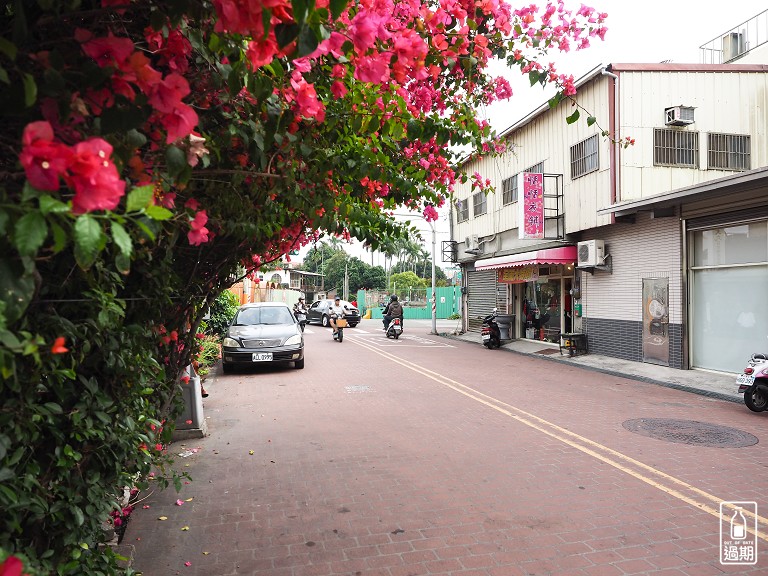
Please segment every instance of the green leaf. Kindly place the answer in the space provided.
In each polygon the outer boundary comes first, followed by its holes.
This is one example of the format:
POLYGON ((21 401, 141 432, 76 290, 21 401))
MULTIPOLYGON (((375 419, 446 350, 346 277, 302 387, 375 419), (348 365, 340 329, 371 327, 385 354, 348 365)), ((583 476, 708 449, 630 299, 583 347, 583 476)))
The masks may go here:
POLYGON ((66 231, 60 226, 54 222, 51 225, 51 229, 53 236, 54 243, 53 248, 53 253, 58 253, 65 248, 68 242, 68 237, 66 231))
POLYGON ((11 60, 15 60, 17 55, 17 47, 11 42, 6 39, 7 38, 0 37, 0 53, 4 54, 11 60))
POLYGON ((157 221, 162 221, 167 220, 173 217, 173 212, 163 207, 155 205, 153 205, 146 208, 146 212, 147 216, 157 221))
POLYGON ((37 98, 37 85, 34 78, 31 74, 24 73, 22 76, 22 80, 24 88, 24 102, 26 107, 30 107, 36 102, 37 98))
POLYGON ((298 36, 298 50, 299 56, 310 54, 316 50, 318 45, 318 39, 314 32, 309 27, 303 26, 298 36))
POLYGON ((566 118, 566 121, 568 124, 572 124, 578 120, 580 116, 580 112, 577 108, 571 115, 566 118))
POLYGON ((150 204, 154 195, 154 188, 152 184, 140 187, 134 188, 128 195, 127 199, 126 212, 131 212, 140 211, 150 204))
POLYGON ((347 0, 331 0, 330 5, 331 15, 334 20, 338 18, 347 6, 347 0))
POLYGON ((1 211, 0 212, 0 235, 5 235, 6 233, 6 228, 9 220, 9 216, 7 212, 3 210, 1 211))
POLYGON ((591 126, 596 123, 597 119, 593 116, 589 116, 587 119, 587 125, 590 126, 591 126))
POLYGON ((42 214, 37 211, 26 213, 21 219, 16 222, 14 230, 14 243, 19 252, 24 255, 34 255, 42 245, 48 233, 47 224, 42 214))
POLYGON ((40 212, 44 215, 51 213, 62 213, 69 212, 70 208, 67 204, 49 195, 41 195, 39 199, 40 212))
POLYGON ((10 79, 7 72, 4 67, 0 66, 0 81, 4 83, 5 84, 10 84, 10 79))
POLYGON ((295 24, 279 24, 275 26, 275 35, 279 48, 283 48, 292 42, 297 38, 299 31, 299 27, 295 24))
POLYGON ((82 268, 87 269, 94 263, 99 253, 104 246, 105 242, 104 235, 101 226, 96 219, 86 214, 78 217, 74 227, 75 237, 75 259, 82 268))
POLYGON ((131 237, 122 225, 113 221, 111 224, 112 239, 119 249, 121 253, 127 256, 130 256, 132 252, 133 246, 131 237))
POLYGON ((183 150, 175 146, 169 146, 166 151, 166 160, 169 174, 173 178, 177 177, 188 164, 186 154, 183 150))
POLYGON ((535 70, 531 70, 528 74, 531 87, 532 86, 534 85, 539 81, 540 75, 539 71, 535 70))

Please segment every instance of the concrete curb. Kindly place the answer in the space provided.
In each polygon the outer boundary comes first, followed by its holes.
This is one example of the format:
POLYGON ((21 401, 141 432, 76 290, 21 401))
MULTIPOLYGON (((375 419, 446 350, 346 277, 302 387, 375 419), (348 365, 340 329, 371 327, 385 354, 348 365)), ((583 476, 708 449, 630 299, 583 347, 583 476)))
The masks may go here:
MULTIPOLYGON (((743 403, 742 397, 735 397, 713 391, 696 388, 662 380, 655 379, 645 376, 578 363, 569 363, 566 365, 582 369, 630 379, 696 394, 711 398, 737 403, 743 403)), ((533 357, 552 362, 564 363, 566 359, 554 358, 544 355, 509 349, 502 346, 499 350, 525 356, 533 357)), ((474 342, 449 333, 439 333, 438 336, 482 346, 480 342, 474 342)))

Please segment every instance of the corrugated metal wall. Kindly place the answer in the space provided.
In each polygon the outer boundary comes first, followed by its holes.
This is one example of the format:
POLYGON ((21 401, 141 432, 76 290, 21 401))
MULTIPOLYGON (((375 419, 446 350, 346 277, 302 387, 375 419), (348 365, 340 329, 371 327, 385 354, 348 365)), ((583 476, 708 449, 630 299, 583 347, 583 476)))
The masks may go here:
POLYGON ((468 331, 479 332, 482 325, 482 318, 491 313, 496 304, 496 290, 497 270, 482 270, 480 271, 471 271, 467 273, 468 290, 467 301, 468 306, 467 319, 468 331))

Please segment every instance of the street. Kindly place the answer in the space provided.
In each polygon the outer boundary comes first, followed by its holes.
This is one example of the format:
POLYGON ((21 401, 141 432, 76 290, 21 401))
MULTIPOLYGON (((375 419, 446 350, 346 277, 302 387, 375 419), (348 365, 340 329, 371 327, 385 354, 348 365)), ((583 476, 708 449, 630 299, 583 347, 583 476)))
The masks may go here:
POLYGON ((147 494, 132 516, 123 543, 135 546, 134 568, 145 576, 258 574, 268 576, 391 576, 451 574, 470 576, 659 574, 665 576, 768 573, 766 488, 766 416, 749 412, 744 405, 504 351, 489 351, 476 344, 429 334, 429 322, 407 322, 400 340, 386 339, 379 320, 366 320, 345 331, 343 343, 332 341, 330 330, 314 325, 306 327, 305 369, 261 367, 207 380, 205 409, 210 437, 171 445, 172 453, 193 452, 175 462, 194 479, 177 493, 172 489, 147 494), (721 565, 721 501, 757 501, 758 533, 751 528, 756 518, 747 514, 747 540, 757 540, 757 564, 721 565))

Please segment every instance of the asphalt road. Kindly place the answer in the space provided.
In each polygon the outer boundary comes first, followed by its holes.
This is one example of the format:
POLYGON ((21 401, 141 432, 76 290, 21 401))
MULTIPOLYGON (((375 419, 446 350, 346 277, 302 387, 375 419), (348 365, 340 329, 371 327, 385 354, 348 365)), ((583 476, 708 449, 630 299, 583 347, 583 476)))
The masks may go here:
POLYGON ((124 543, 136 546, 134 568, 147 576, 174 574, 205 575, 254 574, 273 576, 413 576, 443 574, 470 576, 653 574, 667 576, 768 573, 768 513, 765 444, 767 416, 753 414, 738 404, 508 352, 487 350, 475 344, 429 335, 430 322, 408 322, 401 340, 388 340, 375 319, 346 330, 343 343, 332 341, 330 330, 311 325, 306 332, 306 366, 303 370, 261 367, 209 380, 205 409, 210 437, 172 445, 172 452, 196 451, 176 464, 194 479, 178 494, 171 490, 149 494, 130 520, 124 543), (731 507, 720 514, 721 501, 756 501, 757 519, 745 504, 746 539, 730 540, 731 507), (722 565, 722 550, 740 554, 734 561, 751 562, 748 545, 757 542, 757 564, 722 565), (721 547, 721 525, 725 527, 726 547, 721 547))

